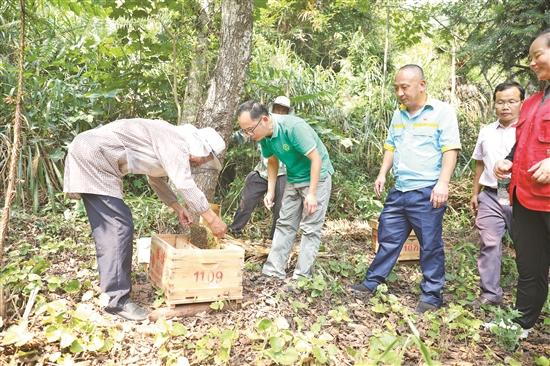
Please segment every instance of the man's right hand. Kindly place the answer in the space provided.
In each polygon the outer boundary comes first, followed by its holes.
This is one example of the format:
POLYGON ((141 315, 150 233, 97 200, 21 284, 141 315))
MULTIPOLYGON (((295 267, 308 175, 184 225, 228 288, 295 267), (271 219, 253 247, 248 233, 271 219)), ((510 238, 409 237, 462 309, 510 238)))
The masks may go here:
POLYGON ((386 179, 385 176, 383 176, 379 175, 376 179, 374 183, 374 190, 378 198, 382 197, 381 196, 381 194, 384 190, 385 183, 386 179))
POLYGON ((476 194, 474 194, 471 199, 470 201, 471 209, 475 212, 477 211, 479 204, 478 199, 478 195, 476 194))
POLYGON ((268 191, 264 197, 264 205, 269 209, 271 209, 274 205, 274 193, 268 191))
POLYGON ((215 217, 213 221, 208 223, 209 226, 214 236, 215 236, 219 238, 223 238, 227 230, 227 225, 222 221, 220 217, 216 216, 215 217))
POLYGON ((510 173, 512 169, 513 163, 509 160, 503 159, 505 160, 499 160, 495 163, 493 172, 498 179, 502 179, 507 178, 510 173))
POLYGON ((201 214, 201 215, 210 228, 214 236, 219 238, 223 238, 227 230, 227 226, 215 212, 211 208, 201 214))

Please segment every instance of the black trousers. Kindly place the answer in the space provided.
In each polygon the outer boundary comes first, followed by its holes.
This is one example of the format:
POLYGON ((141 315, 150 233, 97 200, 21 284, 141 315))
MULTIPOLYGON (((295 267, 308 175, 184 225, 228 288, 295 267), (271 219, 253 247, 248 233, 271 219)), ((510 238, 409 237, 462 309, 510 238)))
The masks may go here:
POLYGON ((515 321, 525 329, 533 327, 539 316, 547 298, 548 293, 550 258, 550 212, 533 211, 522 206, 514 196, 512 219, 512 235, 516 253, 516 262, 519 275, 517 286, 516 308, 523 314, 515 321))
MULTIPOLYGON (((268 181, 260 176, 260 174, 256 171, 252 171, 247 175, 239 206, 234 217, 233 222, 230 226, 231 231, 236 232, 240 232, 248 222, 256 206, 261 203, 268 189, 268 181)), ((274 234, 277 219, 278 219, 281 207, 283 195, 286 183, 286 175, 281 175, 277 177, 275 192, 274 205, 272 209, 272 226, 270 232, 270 239, 272 239, 274 234)))
POLYGON ((123 200, 110 196, 91 194, 81 194, 92 230, 92 235, 95 241, 98 266, 100 287, 102 291, 110 297, 108 308, 118 309, 123 306, 129 297, 131 289, 131 275, 132 247, 134 227, 131 212, 123 200))

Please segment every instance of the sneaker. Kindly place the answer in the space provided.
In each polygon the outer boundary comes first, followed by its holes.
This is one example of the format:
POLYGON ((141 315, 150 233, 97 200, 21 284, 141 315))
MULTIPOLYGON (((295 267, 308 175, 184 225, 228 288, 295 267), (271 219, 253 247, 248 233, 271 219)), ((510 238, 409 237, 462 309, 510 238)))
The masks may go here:
POLYGON ((415 312, 418 314, 422 314, 428 311, 435 311, 440 308, 439 307, 435 305, 423 301, 419 301, 419 302, 416 308, 415 307, 415 312))
POLYGON ((501 320, 498 324, 493 321, 491 322, 487 322, 483 324, 483 328, 486 330, 491 331, 496 327, 503 328, 501 329, 516 330, 520 328, 521 328, 521 331, 518 337, 519 340, 525 340, 529 335, 533 328, 526 328, 528 329, 523 328, 518 324, 515 323, 507 324, 502 321, 501 320))
POLYGON ((481 296, 471 302, 470 306, 475 310, 479 310, 481 307, 490 306, 500 306, 502 302, 495 302, 490 300, 483 296, 481 296))
POLYGON ((363 299, 367 299, 373 295, 373 292, 367 287, 362 283, 359 284, 351 285, 350 289, 351 293, 356 297, 363 299))
POLYGON ((127 320, 136 321, 142 321, 148 318, 148 312, 132 301, 128 300, 121 308, 105 308, 105 311, 111 314, 117 315, 127 320))
POLYGON ((527 339, 530 333, 533 329, 534 328, 530 328, 526 329, 522 329, 522 331, 520 335, 519 334, 519 339, 522 340, 523 340, 527 339))

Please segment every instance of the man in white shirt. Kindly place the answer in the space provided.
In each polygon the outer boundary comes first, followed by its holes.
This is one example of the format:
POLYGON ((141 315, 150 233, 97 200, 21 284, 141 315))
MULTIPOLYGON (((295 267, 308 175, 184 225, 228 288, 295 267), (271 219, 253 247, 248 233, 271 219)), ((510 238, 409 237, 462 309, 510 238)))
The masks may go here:
POLYGON ((523 87, 516 82, 506 82, 498 85, 495 89, 493 99, 498 120, 484 127, 480 131, 473 154, 473 158, 477 162, 473 182, 473 192, 471 200, 471 208, 477 212, 475 225, 480 237, 480 253, 478 259, 478 269, 480 276, 481 295, 471 304, 475 309, 483 305, 499 305, 502 301, 503 293, 500 283, 502 244, 502 238, 506 230, 510 230, 512 211, 510 204, 500 204, 497 198, 497 179, 493 172, 494 165, 497 161, 505 158, 515 144, 515 126, 525 94, 523 87))
POLYGON ((225 149, 225 143, 220 135, 212 128, 198 129, 191 125, 175 126, 165 121, 136 118, 118 120, 77 135, 69 146, 65 162, 64 179, 64 191, 72 198, 82 198, 92 230, 92 235, 95 242, 101 291, 110 298, 105 310, 129 320, 139 321, 147 318, 147 312, 130 299, 133 222, 129 207, 123 202, 122 179, 128 173, 147 175, 150 184, 161 200, 175 211, 181 224, 186 226, 191 219, 186 208, 181 205, 165 180, 166 176, 185 200, 187 208, 201 215, 216 236, 221 237, 225 234, 226 226, 210 207, 204 194, 196 185, 191 173, 191 166, 217 163, 216 170, 222 168, 216 156, 225 149))

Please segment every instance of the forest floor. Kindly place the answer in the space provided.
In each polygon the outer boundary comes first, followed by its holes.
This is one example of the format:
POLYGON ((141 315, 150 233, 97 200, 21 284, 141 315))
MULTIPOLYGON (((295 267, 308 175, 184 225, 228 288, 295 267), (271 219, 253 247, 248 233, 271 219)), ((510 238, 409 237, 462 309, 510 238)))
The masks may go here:
MULTIPOLYGON (((340 220, 328 221, 324 231, 323 242, 313 278, 294 283, 295 291, 286 291, 280 282, 256 280, 265 257, 247 254, 243 278, 244 298, 238 308, 214 302, 213 308, 189 317, 137 323, 122 320, 101 310, 94 249, 85 217, 50 214, 38 217, 20 214, 12 220, 12 234, 6 253, 6 267, 0 272, 3 284, 10 289, 8 315, 0 326, 0 365, 30 364, 49 365, 210 365, 217 364, 240 365, 302 364, 363 365, 535 365, 548 365, 550 356, 550 308, 547 301, 542 318, 526 340, 518 341, 518 332, 505 326, 490 331, 483 328, 483 323, 503 319, 504 325, 512 315, 513 293, 516 273, 511 246, 506 246, 503 261, 503 282, 506 300, 502 308, 491 307, 475 311, 467 305, 477 296, 476 241, 472 228, 460 228, 454 223, 446 232, 446 271, 445 304, 440 310, 422 315, 413 313, 418 300, 421 275, 418 263, 399 263, 381 291, 371 299, 357 299, 349 293, 349 286, 361 280, 373 256, 370 230, 365 222, 340 220), (40 289, 31 313, 25 318, 24 309, 34 286, 40 289)), ((150 310, 162 306, 162 295, 152 287, 143 266, 134 263, 134 284, 132 298, 150 310)))

